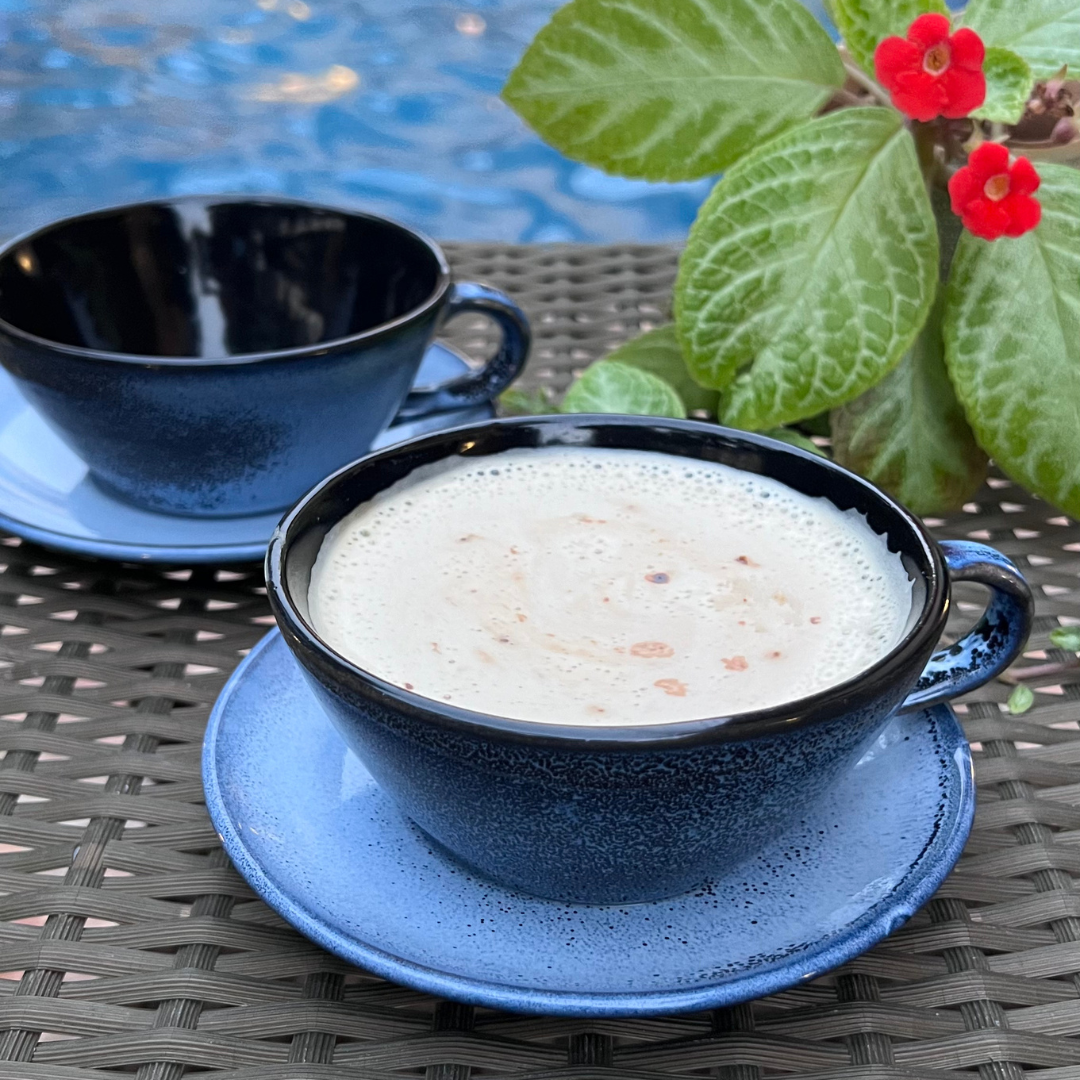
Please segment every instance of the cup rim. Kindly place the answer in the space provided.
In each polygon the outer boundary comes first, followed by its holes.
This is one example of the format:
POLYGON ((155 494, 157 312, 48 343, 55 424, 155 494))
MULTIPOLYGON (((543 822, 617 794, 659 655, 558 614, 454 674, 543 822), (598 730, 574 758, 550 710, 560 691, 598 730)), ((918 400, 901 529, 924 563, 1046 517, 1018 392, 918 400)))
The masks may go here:
MULTIPOLYGON (((872 483, 829 460, 780 441, 710 423, 650 417, 604 414, 572 414, 497 419, 483 424, 468 425, 409 440, 365 456, 336 471, 309 491, 286 513, 272 535, 265 558, 266 591, 278 626, 294 655, 319 680, 329 679, 377 705, 453 731, 551 747, 595 749, 652 749, 739 740, 792 731, 844 715, 881 698, 915 670, 916 678, 944 628, 949 608, 949 580, 942 553, 919 519, 872 483), (808 696, 763 709, 683 721, 589 727, 501 717, 439 701, 395 685, 357 665, 326 643, 298 608, 289 591, 286 568, 294 540, 314 522, 325 525, 314 508, 326 493, 362 472, 395 458, 441 448, 446 452, 429 460, 441 460, 467 450, 494 432, 515 427, 534 427, 553 436, 560 430, 645 428, 721 441, 796 460, 836 475, 863 495, 860 510, 872 502, 908 531, 919 546, 926 571, 923 607, 904 636, 884 657, 849 679, 808 696)), ((542 445, 586 445, 549 438, 542 445)))
POLYGON ((366 344, 393 333, 438 306, 449 291, 452 278, 450 267, 440 246, 429 236, 394 219, 369 212, 276 195, 210 194, 189 194, 180 196, 120 203, 57 219, 22 233, 0 246, 0 262, 12 256, 18 247, 63 227, 82 221, 148 207, 166 207, 187 203, 205 205, 242 204, 291 206, 373 221, 390 226, 420 242, 435 259, 437 278, 431 294, 421 303, 402 315, 359 333, 286 349, 238 354, 223 357, 165 356, 104 350, 66 344, 26 331, 0 316, 0 333, 40 348, 78 358, 107 363, 133 364, 142 367, 201 367, 234 366, 328 354, 366 344))

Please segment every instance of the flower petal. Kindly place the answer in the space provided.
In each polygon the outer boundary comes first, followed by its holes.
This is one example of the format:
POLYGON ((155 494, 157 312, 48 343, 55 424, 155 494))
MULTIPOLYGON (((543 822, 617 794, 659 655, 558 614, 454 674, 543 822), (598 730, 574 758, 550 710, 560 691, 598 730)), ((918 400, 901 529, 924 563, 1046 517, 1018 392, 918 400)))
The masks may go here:
POLYGON ((993 176, 1009 171, 1010 154, 1006 147, 1000 144, 991 142, 984 142, 972 152, 969 158, 968 166, 972 169, 979 180, 983 184, 993 176))
POLYGON ((899 75, 920 69, 923 63, 922 52, 918 47, 902 38, 891 37, 883 40, 878 46, 875 52, 875 70, 878 81, 887 89, 891 89, 899 75))
POLYGON ((974 201, 963 216, 963 224, 973 234, 987 240, 995 240, 1004 235, 1011 222, 1011 217, 1002 204, 983 199, 974 201))
POLYGON ((950 119, 964 118, 984 103, 986 95, 986 80, 982 71, 970 71, 954 66, 944 72, 940 77, 946 93, 947 102, 941 114, 950 119))
POLYGON ((921 66, 917 70, 902 73, 897 76, 891 89, 893 105, 911 118, 926 122, 939 116, 947 101, 945 88, 940 79, 923 70, 921 66))
POLYGON ((946 41, 950 37, 951 23, 947 16, 936 13, 929 13, 920 16, 913 21, 906 36, 908 41, 914 43, 923 52, 946 41))
POLYGON ((957 171, 949 182, 948 187, 953 213, 963 216, 967 207, 972 201, 981 196, 984 183, 971 167, 964 167, 957 171))
POLYGON ((951 52, 951 61, 954 66, 973 71, 981 71, 985 60, 985 46, 979 35, 973 30, 966 28, 962 28, 952 35, 949 41, 951 52))
POLYGON ((910 118, 922 122, 929 122, 941 115, 941 104, 937 95, 919 91, 897 89, 892 94, 892 103, 900 111, 910 118))
POLYGON ((1008 215, 1009 222, 1004 234, 1011 237, 1017 237, 1036 228, 1040 222, 1042 210, 1041 205, 1038 201, 1028 196, 1012 194, 1002 201, 1001 205, 1008 215))
POLYGON ((1031 196, 1037 191, 1041 183, 1041 179, 1032 163, 1027 158, 1021 157, 1016 160, 1010 171, 1011 193, 1020 196, 1031 196))

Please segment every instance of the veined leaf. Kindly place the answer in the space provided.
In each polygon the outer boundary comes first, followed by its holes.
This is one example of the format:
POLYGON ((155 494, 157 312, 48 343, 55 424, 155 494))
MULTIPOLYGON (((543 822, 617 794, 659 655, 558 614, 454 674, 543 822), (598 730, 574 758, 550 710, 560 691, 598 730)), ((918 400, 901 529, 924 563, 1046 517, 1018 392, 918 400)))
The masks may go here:
POLYGON ((1080 653, 1080 627, 1074 626, 1061 626, 1051 631, 1049 636, 1051 644, 1055 647, 1064 650, 1080 653))
POLYGON ((1011 693, 1007 702, 1008 711, 1013 715, 1021 715, 1029 711, 1034 704, 1034 693, 1029 687, 1023 684, 1018 684, 1011 693))
POLYGON ((823 452, 810 438, 798 431, 788 428, 774 428, 760 433, 761 434, 815 454, 819 456, 825 456, 823 452))
POLYGON ((895 110, 878 108, 842 110, 803 125, 755 151, 726 174, 700 211, 681 261, 676 288, 676 320, 690 372, 700 383, 723 390, 722 419, 734 426, 754 431, 784 425, 844 404, 870 387, 898 362, 923 326, 935 293, 938 270, 938 234, 910 134, 895 110))
POLYGON ((944 326, 945 354, 951 379, 979 442, 1010 476, 1073 516, 1080 516, 1080 172, 1064 166, 1042 164, 1039 197, 1044 209, 1040 227, 1018 238, 988 242, 965 233, 957 249, 948 290, 944 326))
POLYGON ((693 379, 688 370, 673 324, 668 324, 645 333, 618 347, 604 358, 604 362, 615 361, 649 372, 661 378, 677 392, 688 411, 703 410, 715 415, 717 410, 719 395, 717 391, 704 388, 693 379))
POLYGON ((678 394, 671 386, 658 376, 617 361, 604 360, 594 364, 571 386, 562 403, 563 413, 613 413, 686 418, 686 409, 678 394))
POLYGON ((685 180, 707 176, 726 168, 758 143, 813 115, 845 81, 837 49, 816 19, 796 0, 570 0, 537 35, 505 85, 503 98, 548 142, 568 156, 619 175, 656 180, 685 180))
POLYGON ((1008 124, 1017 124, 1023 115, 1033 87, 1034 77, 1030 66, 1022 57, 1008 49, 997 46, 987 48, 984 70, 987 82, 987 94, 984 104, 972 114, 974 118, 1008 124))
POLYGON ((853 58, 870 74, 874 73, 873 57, 877 46, 884 38, 891 36, 905 36, 912 22, 921 15, 932 12, 949 15, 949 10, 944 0, 827 0, 826 8, 853 58))
POLYGON ((971 0, 962 16, 962 24, 978 32, 986 45, 1008 48, 1026 60, 1037 79, 1047 79, 1056 74, 1066 64, 1075 72, 1080 70, 1080 0, 971 0))
POLYGON ((918 514, 937 514, 959 509, 979 488, 986 475, 988 459, 976 443, 944 367, 940 314, 944 303, 939 300, 921 334, 900 364, 867 392, 832 414, 833 450, 836 461, 875 482, 918 514))
POLYGON ((560 411, 554 404, 541 387, 529 390, 513 386, 501 393, 498 402, 502 414, 514 416, 554 414, 560 411))

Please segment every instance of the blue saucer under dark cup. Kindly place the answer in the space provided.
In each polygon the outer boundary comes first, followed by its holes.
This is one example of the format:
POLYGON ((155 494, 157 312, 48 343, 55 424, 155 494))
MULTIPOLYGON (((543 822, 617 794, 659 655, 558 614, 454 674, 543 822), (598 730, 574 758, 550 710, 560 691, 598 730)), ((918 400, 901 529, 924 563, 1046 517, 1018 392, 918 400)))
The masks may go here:
MULTIPOLYGON (((707 881, 725 879, 802 819, 862 757, 893 714, 920 710, 975 688, 998 674, 1019 654, 1031 627, 1031 592, 1012 562, 988 547, 972 543, 937 544, 915 517, 873 485, 823 458, 769 439, 706 424, 650 418, 585 415, 512 419, 457 429, 399 444, 349 465, 314 488, 283 519, 267 551, 268 597, 285 641, 299 662, 314 696, 374 780, 405 816, 472 872, 506 888, 564 902, 602 905, 651 902, 697 890, 707 881), (905 635, 886 656, 856 677, 809 697, 757 712, 625 727, 542 724, 479 713, 420 696, 358 667, 326 644, 308 620, 307 593, 311 571, 326 533, 354 508, 420 468, 466 456, 473 460, 506 451, 550 446, 642 450, 719 463, 774 479, 810 497, 825 497, 843 510, 857 510, 903 560, 912 581, 912 605, 905 635), (991 593, 986 613, 965 638, 938 651, 949 608, 950 579, 981 582, 991 593)), ((423 619, 423 611, 401 611, 401 619, 423 619)))
MULTIPOLYGON (((48 547, 84 556, 159 564, 221 564, 262 560, 281 511, 235 517, 197 517, 146 510, 114 495, 96 482, 84 461, 64 442, 25 399, 9 374, 0 368, 0 528, 48 547)), ((428 413, 409 419, 399 419, 377 437, 377 448, 438 430, 493 418, 494 406, 486 402, 469 408, 428 413)), ((427 390, 469 373, 466 360, 438 340, 428 347, 413 389, 419 399, 427 390)))
POLYGON ((454 282, 438 245, 412 230, 377 216, 281 200, 245 197, 187 197, 121 207, 61 221, 13 241, 0 252, 0 360, 23 394, 89 468, 98 484, 134 505, 172 515, 231 517, 282 510, 328 473, 368 451, 391 422, 485 405, 513 380, 525 362, 529 343, 528 320, 508 296, 480 284, 454 282), (496 321, 502 332, 501 346, 483 367, 410 395, 424 353, 443 322, 463 312, 482 312, 496 321))
POLYGON ((314 696, 299 666, 276 630, 260 642, 233 675, 212 711, 202 760, 207 806, 229 856, 259 896, 307 937, 350 962, 397 983, 464 1002, 519 1012, 591 1017, 651 1015, 722 1007, 780 991, 823 974, 867 949, 909 919, 936 891, 961 853, 974 815, 974 785, 968 744, 951 710, 944 704, 894 717, 884 723, 860 756, 793 817, 783 832, 740 864, 684 895, 651 903, 599 906, 545 900, 493 883, 452 860, 407 819, 345 743, 314 696))

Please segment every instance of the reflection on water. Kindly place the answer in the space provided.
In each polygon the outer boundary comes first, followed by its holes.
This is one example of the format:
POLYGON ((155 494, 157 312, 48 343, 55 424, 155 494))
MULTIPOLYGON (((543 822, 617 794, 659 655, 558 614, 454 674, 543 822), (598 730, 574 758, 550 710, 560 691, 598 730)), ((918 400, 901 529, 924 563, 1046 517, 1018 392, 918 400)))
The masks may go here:
POLYGON ((559 0, 126 0, 0 0, 0 236, 13 233, 62 215, 109 203, 186 192, 276 193, 374 209, 446 238, 516 240, 672 240, 683 235, 710 184, 658 185, 620 180, 568 161, 535 138, 496 96, 509 69, 559 0))

